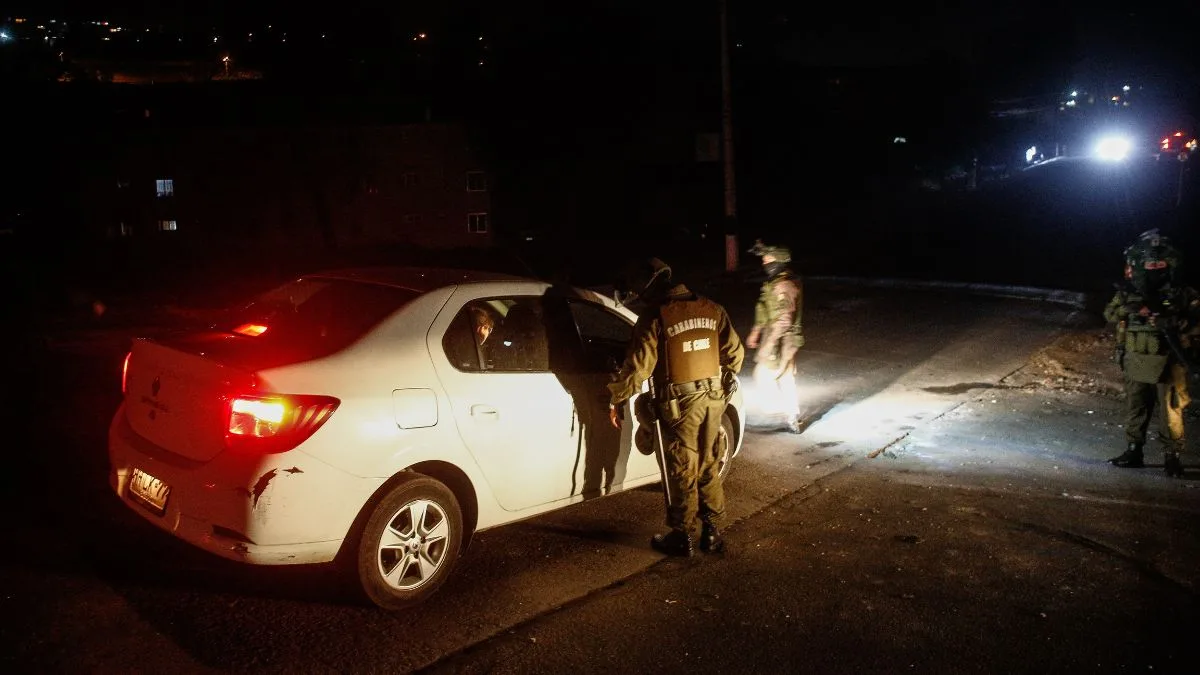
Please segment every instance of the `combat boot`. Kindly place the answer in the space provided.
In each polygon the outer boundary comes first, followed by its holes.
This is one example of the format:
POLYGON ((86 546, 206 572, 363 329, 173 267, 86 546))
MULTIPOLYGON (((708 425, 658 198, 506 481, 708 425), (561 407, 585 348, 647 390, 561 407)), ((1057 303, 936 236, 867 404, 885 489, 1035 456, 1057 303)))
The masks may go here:
POLYGON ((1121 468, 1140 468, 1144 467, 1144 460, 1142 444, 1131 442, 1124 453, 1116 457, 1109 459, 1109 463, 1121 468))
POLYGON ((1184 472, 1183 466, 1178 452, 1168 451, 1164 453, 1164 470, 1167 475, 1171 477, 1182 477, 1184 472))
POLYGON ((725 549, 725 541, 723 537, 716 526, 708 522, 704 522, 702 528, 699 545, 702 552, 707 553, 723 553, 725 549))
POLYGON ((692 539, 687 532, 679 530, 672 530, 668 533, 653 535, 651 542, 652 548, 667 555, 686 557, 691 557, 694 552, 692 539))

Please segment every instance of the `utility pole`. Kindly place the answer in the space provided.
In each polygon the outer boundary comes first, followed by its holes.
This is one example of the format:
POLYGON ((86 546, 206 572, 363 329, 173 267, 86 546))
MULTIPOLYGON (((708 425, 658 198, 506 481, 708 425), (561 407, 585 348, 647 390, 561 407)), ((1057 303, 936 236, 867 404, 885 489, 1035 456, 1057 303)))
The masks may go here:
POLYGON ((1185 172, 1187 169, 1187 162, 1188 156, 1185 151, 1177 156, 1179 167, 1177 187, 1177 197, 1175 206, 1178 210, 1182 205, 1185 179, 1185 172))
POLYGON ((720 0, 721 63, 722 105, 722 151, 724 182, 725 272, 733 272, 737 270, 739 259, 737 212, 734 167, 734 149, 733 140, 731 74, 727 0, 720 0))

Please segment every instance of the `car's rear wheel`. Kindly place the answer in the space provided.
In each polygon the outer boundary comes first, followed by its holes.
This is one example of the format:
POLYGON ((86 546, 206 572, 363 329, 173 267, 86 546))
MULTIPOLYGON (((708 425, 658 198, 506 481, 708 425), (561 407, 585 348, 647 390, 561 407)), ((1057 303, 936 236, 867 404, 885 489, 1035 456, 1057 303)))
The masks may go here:
POLYGON ((731 418, 727 415, 722 415, 721 424, 717 440, 718 468, 718 474, 722 481, 726 478, 732 465, 734 448, 736 442, 735 427, 731 418))
POLYGON ((416 477, 399 484, 378 503, 363 529, 358 548, 357 567, 360 584, 368 599, 384 609, 399 609, 419 603, 433 594, 448 578, 459 556, 463 533, 463 522, 460 507, 453 493, 442 483, 427 477, 416 477))

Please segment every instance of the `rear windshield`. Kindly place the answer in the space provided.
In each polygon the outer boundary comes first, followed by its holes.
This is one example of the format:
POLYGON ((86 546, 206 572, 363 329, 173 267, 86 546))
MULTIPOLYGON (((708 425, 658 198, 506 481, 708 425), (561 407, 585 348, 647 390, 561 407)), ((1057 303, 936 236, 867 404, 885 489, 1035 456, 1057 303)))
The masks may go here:
POLYGON ((299 356, 313 358, 334 353, 361 339, 383 320, 418 296, 417 292, 393 287, 352 281, 324 279, 300 279, 261 294, 245 305, 231 310, 220 327, 225 330, 253 337, 255 342, 299 356))

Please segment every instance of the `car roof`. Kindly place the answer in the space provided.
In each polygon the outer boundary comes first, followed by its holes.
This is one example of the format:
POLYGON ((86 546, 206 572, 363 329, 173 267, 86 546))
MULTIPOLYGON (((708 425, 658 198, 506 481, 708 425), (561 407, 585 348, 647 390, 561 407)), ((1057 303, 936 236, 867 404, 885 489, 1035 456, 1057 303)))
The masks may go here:
POLYGON ((532 278, 486 271, 438 267, 397 266, 366 267, 344 268, 320 271, 301 275, 302 278, 315 278, 338 279, 384 285, 407 289, 422 293, 450 285, 479 282, 498 281, 538 281, 532 278))

